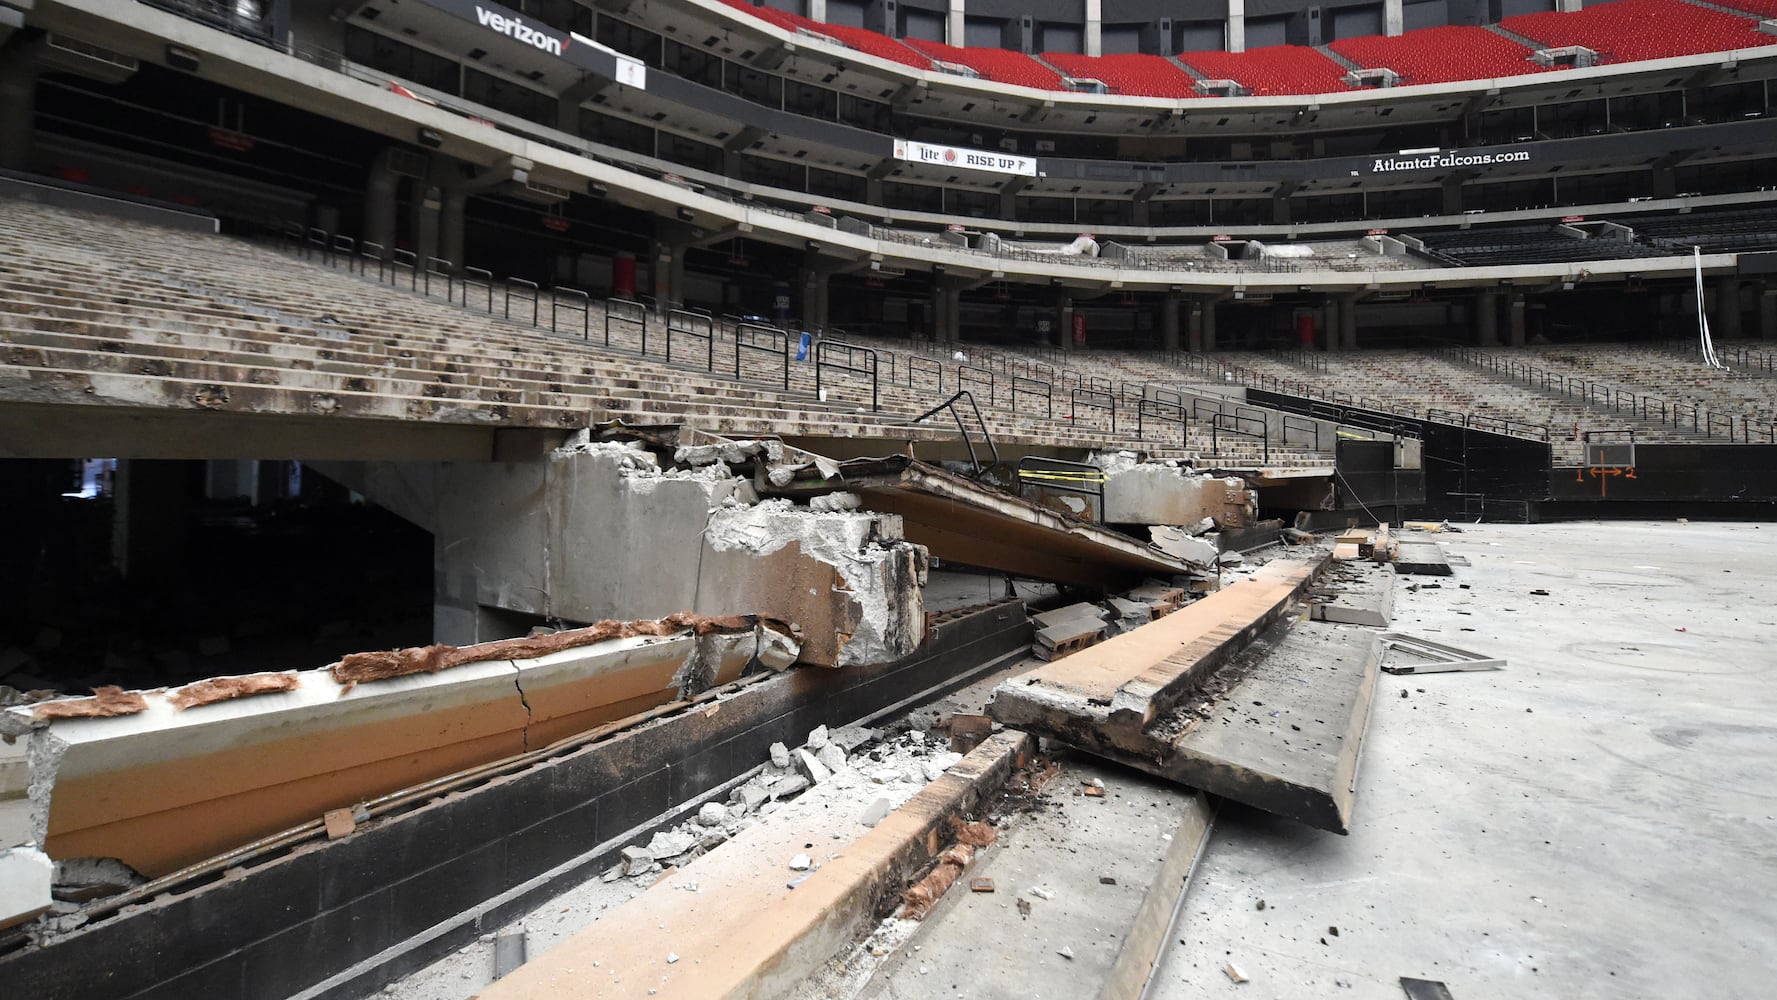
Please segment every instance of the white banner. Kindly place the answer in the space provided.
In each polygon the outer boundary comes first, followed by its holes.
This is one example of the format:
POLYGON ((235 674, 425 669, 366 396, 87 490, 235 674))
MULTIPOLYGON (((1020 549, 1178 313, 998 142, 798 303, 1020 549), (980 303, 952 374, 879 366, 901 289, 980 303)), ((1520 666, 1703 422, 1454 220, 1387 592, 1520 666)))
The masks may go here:
POLYGON ((893 152, 897 159, 918 163, 924 163, 947 167, 957 167, 1033 177, 1037 176, 1036 160, 1032 158, 997 152, 936 145, 896 139, 893 152))

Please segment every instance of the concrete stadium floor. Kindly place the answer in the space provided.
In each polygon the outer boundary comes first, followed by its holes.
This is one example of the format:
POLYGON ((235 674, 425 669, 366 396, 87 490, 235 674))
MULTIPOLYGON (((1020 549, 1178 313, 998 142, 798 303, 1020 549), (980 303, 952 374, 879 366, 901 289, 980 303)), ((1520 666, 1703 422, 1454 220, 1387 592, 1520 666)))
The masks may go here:
POLYGON ((1768 995, 1777 946, 1777 524, 1589 523, 1463 526, 1461 534, 1430 535, 1468 563, 1450 577, 1400 577, 1394 628, 1509 660, 1503 672, 1381 676, 1363 759, 1352 835, 1338 837, 1230 804, 1224 806, 1150 995, 1163 1000, 1219 996, 1400 1000, 1399 976, 1445 981, 1455 998, 1671 998, 1768 995), (1222 970, 1233 960, 1252 981, 1237 986, 1222 970))

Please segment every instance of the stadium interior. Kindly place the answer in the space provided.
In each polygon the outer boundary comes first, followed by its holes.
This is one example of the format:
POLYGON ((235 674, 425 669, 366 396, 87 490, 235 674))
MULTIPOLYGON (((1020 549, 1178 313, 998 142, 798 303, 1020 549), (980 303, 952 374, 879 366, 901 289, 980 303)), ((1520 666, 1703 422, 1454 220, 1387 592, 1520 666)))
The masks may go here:
MULTIPOLYGON (((1008 666, 1056 625, 1031 616, 1112 599, 1177 607, 1271 587, 1248 640, 1320 584, 1271 573, 1291 546, 1333 542, 1352 527, 1672 519, 1769 522, 1777 489, 1777 0, 81 0, 0 0, 0 508, 11 513, 0 564, 0 975, 39 997, 367 997, 617 864, 636 830, 667 830, 712 795, 742 794, 769 747, 919 706, 1008 666), (96 861, 81 891, 63 892, 73 858, 96 861), (1274 562, 1235 582, 1242 551, 1274 562)), ((754 980, 690 982, 665 995, 787 995, 815 933, 802 930, 754 980)), ((990 740, 949 748, 1028 763, 1000 697, 990 740)), ((501 994, 549 996, 534 965, 501 994)))

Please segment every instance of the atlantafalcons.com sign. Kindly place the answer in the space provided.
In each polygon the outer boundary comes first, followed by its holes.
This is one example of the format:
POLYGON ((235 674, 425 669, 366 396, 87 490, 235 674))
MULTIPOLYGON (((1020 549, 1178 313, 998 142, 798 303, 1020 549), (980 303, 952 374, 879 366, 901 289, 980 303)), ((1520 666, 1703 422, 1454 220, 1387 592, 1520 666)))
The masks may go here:
POLYGON ((1407 150, 1397 155, 1374 158, 1370 171, 1376 173, 1429 169, 1451 169, 1523 162, 1531 160, 1530 150, 1520 149, 1468 153, 1457 151, 1432 150, 1407 150))

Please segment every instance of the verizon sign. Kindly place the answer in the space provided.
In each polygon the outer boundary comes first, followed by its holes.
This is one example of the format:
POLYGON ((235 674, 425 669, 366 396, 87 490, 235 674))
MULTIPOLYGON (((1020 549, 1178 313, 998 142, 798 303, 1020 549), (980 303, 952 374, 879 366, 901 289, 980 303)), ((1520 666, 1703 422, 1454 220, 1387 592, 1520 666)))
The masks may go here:
POLYGON ((423 0, 427 5, 468 21, 486 31, 498 34, 519 44, 565 61, 582 70, 613 79, 621 84, 639 89, 646 89, 646 67, 642 62, 577 33, 560 31, 533 19, 529 19, 501 5, 477 0, 423 0))
POLYGON ((571 43, 571 39, 561 37, 549 29, 528 24, 520 17, 497 12, 477 4, 474 9, 476 18, 481 26, 558 57, 562 57, 571 43))
POLYGON ((894 144, 894 157, 904 161, 1033 177, 1037 176, 1036 162, 1034 158, 997 152, 936 145, 897 139, 894 144))
POLYGON ((1527 148, 1480 153, 1467 153, 1456 151, 1427 150, 1423 152, 1407 151, 1397 155, 1375 158, 1370 169, 1373 173, 1433 169, 1451 169, 1523 162, 1531 160, 1530 152, 1527 148))

